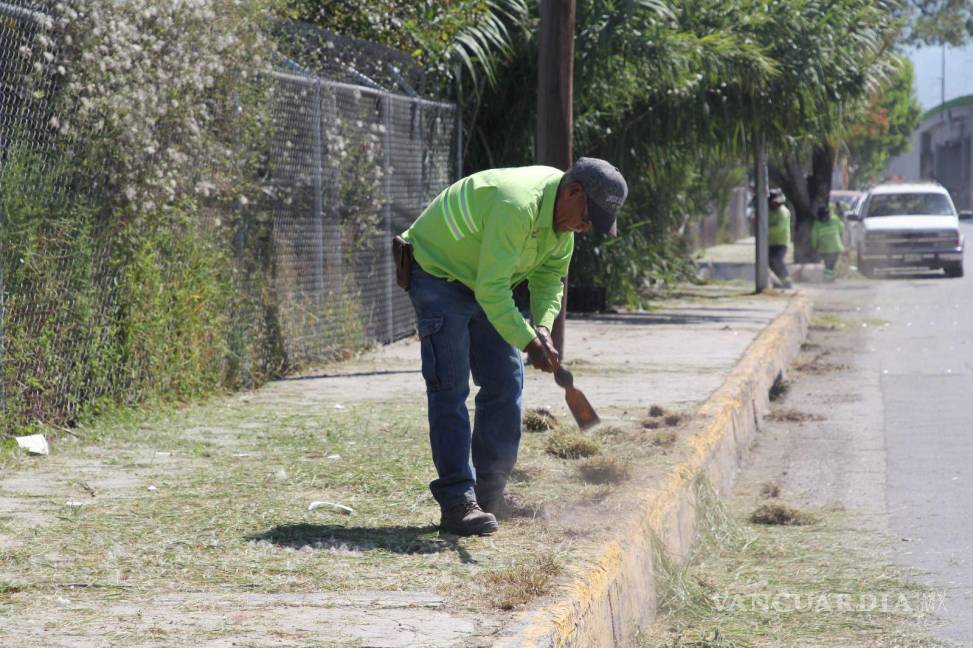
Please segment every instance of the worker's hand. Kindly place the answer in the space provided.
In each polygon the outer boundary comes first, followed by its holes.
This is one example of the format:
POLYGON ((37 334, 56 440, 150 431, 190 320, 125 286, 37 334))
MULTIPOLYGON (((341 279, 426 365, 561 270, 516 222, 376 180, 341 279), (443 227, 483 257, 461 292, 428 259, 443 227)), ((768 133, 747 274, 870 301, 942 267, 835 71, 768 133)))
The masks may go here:
POLYGON ((531 341, 524 350, 527 354, 532 366, 546 372, 553 373, 560 365, 558 353, 552 342, 549 334, 545 328, 539 326, 538 331, 538 336, 531 341))

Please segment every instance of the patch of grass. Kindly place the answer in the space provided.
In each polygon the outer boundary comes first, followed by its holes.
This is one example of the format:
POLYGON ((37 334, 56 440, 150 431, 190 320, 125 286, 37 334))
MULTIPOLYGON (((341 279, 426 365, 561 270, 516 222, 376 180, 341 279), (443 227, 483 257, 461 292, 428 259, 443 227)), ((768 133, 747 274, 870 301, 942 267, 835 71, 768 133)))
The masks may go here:
POLYGON ((666 412, 661 406, 653 404, 648 411, 649 416, 654 417, 660 417, 665 415, 666 412))
POLYGON ((849 325, 849 320, 833 314, 824 313, 817 314, 813 317, 810 325, 812 329, 825 330, 838 330, 847 328, 849 325))
POLYGON ((527 603, 539 596, 546 594, 550 589, 553 581, 562 571, 561 564, 553 554, 545 553, 530 562, 488 572, 483 575, 482 579, 492 604, 502 610, 509 610, 527 603))
POLYGON ((749 517, 749 521, 754 524, 758 524, 780 526, 801 526, 814 524, 816 520, 812 515, 789 506, 781 504, 763 504, 754 511, 749 517))
POLYGON ((543 408, 530 409, 524 414, 522 424, 524 429, 530 432, 547 432, 557 427, 558 423, 557 419, 549 409, 543 408))
POLYGON ((601 453, 602 449, 601 445, 596 439, 576 430, 568 428, 557 428, 548 438, 545 447, 546 453, 564 459, 576 459, 593 456, 601 453))
POLYGON ((664 418, 664 422, 666 426, 673 427, 679 425, 682 421, 682 416, 677 414, 671 414, 673 415, 668 415, 664 418))
POLYGON ((643 428, 653 430, 662 427, 662 421, 658 419, 646 419, 641 422, 643 428))
POLYGON ((668 448, 674 445, 678 437, 676 432, 672 431, 660 431, 654 435, 651 442, 653 446, 668 448))
POLYGON ((796 422, 823 421, 824 417, 816 414, 808 413, 793 409, 780 408, 774 410, 767 415, 768 420, 779 422, 796 422))
POLYGON ((618 484, 630 478, 631 472, 630 464, 614 457, 596 457, 587 460, 578 465, 578 471, 583 481, 593 484, 618 484))
POLYGON ((870 531, 863 531, 856 521, 841 513, 823 512, 819 524, 812 526, 749 526, 744 523, 750 502, 741 496, 724 503, 708 487, 700 488, 697 508, 699 539, 689 564, 682 567, 657 550, 658 585, 664 616, 637 638, 639 648, 791 646, 952 646, 929 636, 928 626, 942 594, 917 584, 909 573, 889 560, 886 539, 870 531))

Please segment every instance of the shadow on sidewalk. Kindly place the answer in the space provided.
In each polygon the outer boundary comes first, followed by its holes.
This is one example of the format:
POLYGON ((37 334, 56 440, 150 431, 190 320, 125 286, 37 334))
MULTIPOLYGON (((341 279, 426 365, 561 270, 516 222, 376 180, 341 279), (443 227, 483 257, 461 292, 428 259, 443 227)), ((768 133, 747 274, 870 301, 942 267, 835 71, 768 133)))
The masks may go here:
POLYGON ((475 559, 461 546, 457 537, 448 535, 437 536, 439 528, 435 525, 417 526, 353 527, 299 523, 280 525, 262 533, 246 536, 246 540, 253 542, 267 542, 283 547, 295 549, 309 548, 326 550, 335 549, 360 552, 379 550, 400 554, 433 554, 451 550, 456 552, 463 563, 475 563, 475 559))
POLYGON ((364 372, 348 373, 339 373, 295 376, 283 377, 276 380, 280 382, 316 380, 334 378, 369 377, 406 374, 421 374, 420 369, 410 369, 408 370, 384 370, 364 372))
POLYGON ((588 314, 570 317, 570 319, 598 322, 609 325, 688 325, 742 323, 762 324, 763 320, 754 316, 753 308, 739 307, 726 307, 719 309, 723 312, 716 314, 709 314, 691 311, 679 313, 668 312, 654 313, 620 313, 588 314))

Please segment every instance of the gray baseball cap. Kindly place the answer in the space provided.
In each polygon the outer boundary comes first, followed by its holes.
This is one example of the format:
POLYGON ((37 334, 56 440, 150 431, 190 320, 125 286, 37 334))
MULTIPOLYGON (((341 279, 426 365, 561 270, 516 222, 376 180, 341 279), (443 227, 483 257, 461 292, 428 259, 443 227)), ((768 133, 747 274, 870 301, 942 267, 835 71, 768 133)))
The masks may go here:
POLYGON ((566 173, 566 181, 579 181, 587 197, 588 217, 597 231, 612 236, 617 236, 617 213, 626 200, 628 193, 627 183, 617 168, 605 160, 596 158, 580 157, 566 173))

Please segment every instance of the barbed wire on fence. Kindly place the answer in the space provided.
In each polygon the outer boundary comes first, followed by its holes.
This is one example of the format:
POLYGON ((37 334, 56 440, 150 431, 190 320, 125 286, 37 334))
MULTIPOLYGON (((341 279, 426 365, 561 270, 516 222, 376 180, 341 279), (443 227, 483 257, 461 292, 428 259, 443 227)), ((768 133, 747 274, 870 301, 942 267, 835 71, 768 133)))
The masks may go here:
POLYGON ((147 227, 178 229, 177 235, 138 242, 136 228, 119 229, 118 197, 108 195, 107 183, 92 182, 69 151, 91 133, 59 131, 57 36, 44 5, 23 0, 0 0, 0 349, 0 435, 38 423, 71 425, 83 411, 102 400, 132 404, 147 396, 187 397, 206 384, 249 385, 344 355, 371 341, 388 342, 413 333, 414 317, 406 294, 395 286, 387 245, 392 233, 404 230, 432 197, 457 177, 457 110, 454 104, 419 98, 425 87, 421 72, 406 55, 303 25, 275 24, 270 32, 283 41, 269 79, 266 149, 259 152, 259 198, 228 205, 199 197, 185 216, 147 227), (309 56, 320 43, 329 43, 327 56, 309 56), (193 263, 191 280, 180 279, 184 263, 193 263), (153 312, 172 311, 156 320, 153 312))

